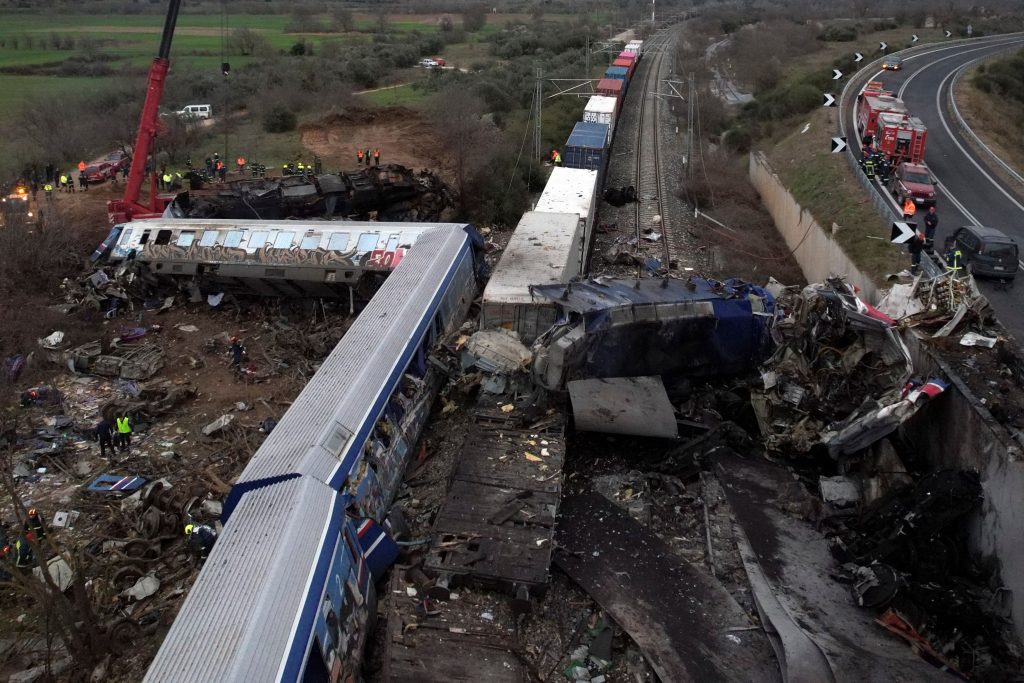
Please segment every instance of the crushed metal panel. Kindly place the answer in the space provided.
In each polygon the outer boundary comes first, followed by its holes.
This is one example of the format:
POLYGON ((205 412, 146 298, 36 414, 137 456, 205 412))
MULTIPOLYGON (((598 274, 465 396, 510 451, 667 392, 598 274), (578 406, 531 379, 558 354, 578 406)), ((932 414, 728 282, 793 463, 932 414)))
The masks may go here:
POLYGON ((752 625, 746 614, 721 584, 683 559, 659 538, 602 495, 591 492, 566 497, 562 502, 557 537, 556 563, 612 616, 639 646, 662 681, 733 681, 754 682, 780 680, 780 673, 766 636, 758 630, 729 632, 725 629, 752 625))
POLYGON ((847 587, 831 578, 829 571, 837 565, 828 548, 827 540, 809 524, 783 511, 796 505, 810 504, 808 494, 786 469, 764 461, 755 461, 720 452, 716 457, 716 470, 737 523, 750 546, 759 571, 770 586, 772 595, 792 619, 825 655, 838 683, 861 683, 865 681, 919 681, 936 680, 939 674, 901 642, 887 634, 874 623, 872 615, 854 604, 847 587))
POLYGON ((605 378, 570 381, 568 385, 576 429, 586 431, 665 438, 678 438, 678 429, 673 408, 660 376, 605 378))

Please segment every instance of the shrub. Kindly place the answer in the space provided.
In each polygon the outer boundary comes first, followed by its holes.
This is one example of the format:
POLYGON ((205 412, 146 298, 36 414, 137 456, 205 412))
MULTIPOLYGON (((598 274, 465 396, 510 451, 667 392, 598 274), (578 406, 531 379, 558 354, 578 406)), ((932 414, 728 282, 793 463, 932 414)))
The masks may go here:
POLYGON ((753 137, 750 131, 744 126, 737 126, 726 131, 722 137, 722 142, 727 148, 736 153, 747 153, 751 150, 753 143, 753 137))
POLYGON ((850 24, 845 26, 829 26, 816 36, 816 39, 820 41, 839 42, 848 42, 856 40, 858 33, 856 28, 850 24))
POLYGON ((277 105, 267 111, 263 118, 263 130, 268 133, 280 133, 292 131, 297 127, 297 118, 295 114, 282 105, 277 105))

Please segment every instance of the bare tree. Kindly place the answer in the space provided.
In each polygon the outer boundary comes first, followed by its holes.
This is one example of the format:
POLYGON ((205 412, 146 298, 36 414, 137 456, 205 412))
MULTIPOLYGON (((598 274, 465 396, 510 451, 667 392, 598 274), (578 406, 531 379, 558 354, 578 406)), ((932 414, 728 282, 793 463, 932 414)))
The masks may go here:
POLYGON ((437 94, 430 103, 429 114, 434 125, 436 134, 454 168, 460 206, 464 208, 466 203, 466 189, 472 177, 484 168, 490 157, 491 139, 495 133, 493 126, 481 119, 485 109, 484 102, 471 93, 468 88, 453 83, 437 94))

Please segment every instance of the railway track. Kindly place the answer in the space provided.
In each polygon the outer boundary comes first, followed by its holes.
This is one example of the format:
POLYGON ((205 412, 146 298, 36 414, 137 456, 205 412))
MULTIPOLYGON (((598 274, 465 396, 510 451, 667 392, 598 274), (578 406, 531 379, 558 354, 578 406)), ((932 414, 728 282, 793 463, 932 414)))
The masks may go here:
MULTIPOLYGON (((668 196, 667 174, 663 172, 661 156, 661 116, 662 104, 654 94, 658 89, 658 85, 667 72, 670 62, 664 57, 671 52, 673 33, 665 32, 648 41, 649 47, 646 52, 646 58, 650 60, 644 75, 642 84, 632 84, 642 86, 635 136, 635 168, 634 183, 639 201, 635 205, 635 236, 638 245, 643 244, 644 237, 649 237, 648 230, 661 234, 662 266, 667 268, 673 260, 678 260, 679 245, 673 234, 672 218, 668 214, 664 198, 668 196)), ((644 267, 638 266, 638 277, 642 275, 644 267)))

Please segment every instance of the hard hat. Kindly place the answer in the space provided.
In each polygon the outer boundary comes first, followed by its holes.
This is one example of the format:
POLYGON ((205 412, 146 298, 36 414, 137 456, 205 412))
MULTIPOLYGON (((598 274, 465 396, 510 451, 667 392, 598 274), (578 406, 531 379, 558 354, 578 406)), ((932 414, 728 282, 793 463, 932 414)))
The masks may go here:
POLYGON ((28 511, 28 515, 31 516, 36 516, 38 511, 34 508, 30 508, 28 511))

